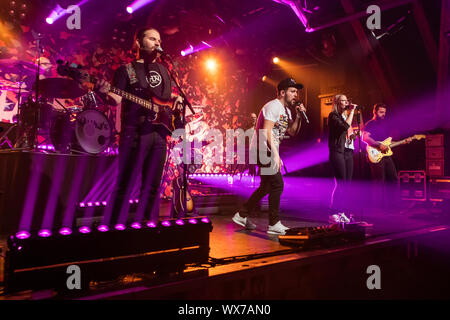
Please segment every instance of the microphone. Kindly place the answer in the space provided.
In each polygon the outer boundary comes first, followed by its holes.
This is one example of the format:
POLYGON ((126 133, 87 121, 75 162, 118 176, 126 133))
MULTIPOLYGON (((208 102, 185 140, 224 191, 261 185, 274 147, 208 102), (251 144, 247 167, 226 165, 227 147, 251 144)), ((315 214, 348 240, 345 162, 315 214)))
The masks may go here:
MULTIPOLYGON (((301 111, 301 113, 307 124, 309 124, 309 120, 307 116, 305 111, 301 111)), ((295 105, 298 106, 302 103, 299 102, 295 105)))

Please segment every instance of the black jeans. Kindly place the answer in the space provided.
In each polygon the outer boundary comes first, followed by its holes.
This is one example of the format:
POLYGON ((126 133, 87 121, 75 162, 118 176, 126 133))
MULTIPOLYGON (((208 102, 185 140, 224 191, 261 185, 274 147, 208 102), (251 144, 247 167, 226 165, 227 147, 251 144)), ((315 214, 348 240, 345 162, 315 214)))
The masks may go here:
POLYGON ((385 157, 378 163, 370 163, 372 178, 374 182, 373 191, 373 198, 372 200, 374 205, 386 207, 390 207, 395 204, 396 200, 398 197, 398 190, 397 185, 398 181, 397 170, 393 161, 392 157, 385 157))
POLYGON ((330 151, 329 158, 331 165, 332 165, 335 178, 335 187, 332 193, 331 198, 331 202, 330 206, 333 211, 339 212, 343 212, 351 208, 347 204, 346 197, 346 193, 349 192, 349 183, 352 179, 353 173, 353 149, 344 148, 344 153, 334 152, 336 151, 330 151))
POLYGON ((257 190, 255 190, 243 207, 239 212, 242 217, 247 217, 249 213, 253 211, 263 197, 269 194, 269 225, 275 225, 279 220, 279 214, 280 200, 282 192, 283 192, 284 184, 282 176, 280 172, 273 175, 260 175, 261 179, 260 185, 257 190))
POLYGON ((159 132, 153 132, 138 136, 136 136, 136 131, 132 128, 125 127, 121 133, 119 151, 119 160, 117 181, 109 202, 111 214, 110 224, 122 223, 126 222, 130 205, 129 200, 137 179, 141 174, 141 186, 138 206, 134 220, 141 221, 144 219, 157 219, 159 216, 159 199, 160 185, 166 159, 167 144, 165 139, 159 132))

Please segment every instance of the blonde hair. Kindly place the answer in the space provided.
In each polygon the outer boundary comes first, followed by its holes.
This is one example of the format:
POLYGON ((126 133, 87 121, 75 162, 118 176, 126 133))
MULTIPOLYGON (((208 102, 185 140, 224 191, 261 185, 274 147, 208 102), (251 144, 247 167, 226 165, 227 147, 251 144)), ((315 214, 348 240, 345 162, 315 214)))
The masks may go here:
POLYGON ((339 113, 338 106, 338 102, 339 104, 340 98, 343 96, 347 96, 344 94, 338 94, 334 96, 333 102, 332 111, 339 113))

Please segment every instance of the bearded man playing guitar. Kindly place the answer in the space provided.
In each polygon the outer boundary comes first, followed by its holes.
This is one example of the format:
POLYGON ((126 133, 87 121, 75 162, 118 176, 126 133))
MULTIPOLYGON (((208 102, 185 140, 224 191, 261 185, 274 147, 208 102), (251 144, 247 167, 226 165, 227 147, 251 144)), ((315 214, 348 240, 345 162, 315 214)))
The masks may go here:
MULTIPOLYGON (((384 154, 391 150, 387 145, 381 142, 390 137, 387 123, 385 119, 386 116, 387 106, 381 103, 374 104, 373 113, 373 118, 367 122, 364 128, 363 139, 369 146, 378 150, 384 154)), ((386 156, 376 163, 369 161, 373 180, 377 183, 376 201, 380 204, 383 197, 383 193, 384 185, 390 184, 394 186, 397 182, 398 177, 396 168, 393 160, 391 156, 386 156)), ((392 197, 395 195, 395 192, 389 192, 393 190, 385 190, 387 195, 391 195, 390 202, 394 200, 392 197)), ((402 141, 404 143, 410 143, 413 138, 408 138, 402 141)), ((394 203, 383 203, 387 205, 391 205, 394 203)), ((394 144, 395 142, 390 141, 390 144, 394 144)))
POLYGON ((166 67, 157 61, 162 51, 160 34, 155 28, 144 28, 136 32, 135 39, 135 45, 138 51, 137 59, 132 62, 117 69, 114 76, 113 87, 103 80, 97 82, 97 91, 107 100, 110 105, 117 106, 121 105, 121 128, 119 146, 119 161, 117 182, 109 201, 103 221, 120 229, 118 225, 126 223, 129 209, 129 200, 138 176, 142 173, 142 181, 138 206, 134 219, 135 223, 144 220, 157 220, 159 216, 159 189, 166 159, 166 136, 170 134, 171 120, 175 109, 168 106, 177 106, 183 99, 172 92, 172 84, 170 76, 166 67), (131 100, 125 95, 119 95, 112 92, 118 92, 114 87, 151 102, 152 106, 160 106, 155 109, 149 110, 147 105, 145 109, 142 103, 137 103, 137 99, 131 100), (169 102, 165 106, 163 102, 169 102), (164 125, 164 119, 168 121, 164 125))

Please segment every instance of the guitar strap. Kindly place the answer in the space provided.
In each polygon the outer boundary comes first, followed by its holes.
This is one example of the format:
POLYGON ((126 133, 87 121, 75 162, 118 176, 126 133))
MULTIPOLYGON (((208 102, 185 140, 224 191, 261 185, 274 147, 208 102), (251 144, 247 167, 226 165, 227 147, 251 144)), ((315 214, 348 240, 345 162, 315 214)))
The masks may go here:
POLYGON ((126 63, 126 69, 128 74, 129 80, 130 78, 130 84, 132 85, 138 82, 135 69, 132 63, 128 63, 127 65, 126 63))

